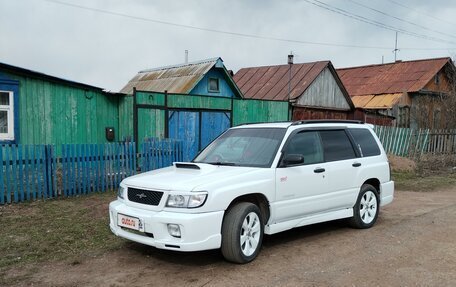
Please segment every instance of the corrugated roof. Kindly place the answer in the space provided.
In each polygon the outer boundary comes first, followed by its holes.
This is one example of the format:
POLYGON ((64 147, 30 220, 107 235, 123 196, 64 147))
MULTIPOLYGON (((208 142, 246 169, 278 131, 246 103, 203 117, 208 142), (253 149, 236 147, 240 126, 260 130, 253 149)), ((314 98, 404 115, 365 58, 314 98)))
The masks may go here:
POLYGON ((399 101, 403 95, 402 93, 395 93, 393 94, 370 95, 354 96, 351 98, 356 108, 371 109, 388 109, 392 108, 395 104, 399 102, 399 101))
POLYGON ((218 60, 222 61, 221 58, 214 58, 206 60, 184 64, 162 67, 141 71, 127 83, 125 87, 121 89, 120 93, 132 94, 134 86, 137 90, 148 91, 162 92, 167 91, 170 93, 189 93, 191 90, 217 62, 218 60))
POLYGON ((444 58, 426 59, 421 60, 407 61, 384 64, 355 67, 348 68, 336 69, 339 76, 351 97, 355 96, 364 95, 390 94, 408 92, 416 92, 424 88, 441 69, 448 63, 452 63, 449 57, 444 58))
MULTIPOLYGON (((234 80, 246 98, 273 100, 288 100, 288 94, 289 70, 289 65, 279 65, 275 66, 270 66, 243 68, 238 71, 234 76, 234 80)), ((290 98, 295 99, 302 95, 303 93, 323 70, 330 64, 330 61, 319 61, 319 62, 295 64, 292 65, 291 89, 290 98)))

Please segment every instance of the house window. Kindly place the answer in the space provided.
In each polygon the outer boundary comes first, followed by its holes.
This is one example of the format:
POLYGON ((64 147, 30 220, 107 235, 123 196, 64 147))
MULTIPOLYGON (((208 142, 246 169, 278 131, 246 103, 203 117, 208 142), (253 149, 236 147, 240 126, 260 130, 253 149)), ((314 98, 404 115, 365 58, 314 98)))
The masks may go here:
POLYGON ((0 140, 14 140, 14 114, 13 95, 13 91, 4 91, 0 90, 0 140))
POLYGON ((439 85, 440 81, 440 77, 438 72, 434 77, 435 84, 438 85, 439 85))
POLYGON ((219 92, 219 79, 217 78, 209 78, 208 89, 209 92, 219 92))

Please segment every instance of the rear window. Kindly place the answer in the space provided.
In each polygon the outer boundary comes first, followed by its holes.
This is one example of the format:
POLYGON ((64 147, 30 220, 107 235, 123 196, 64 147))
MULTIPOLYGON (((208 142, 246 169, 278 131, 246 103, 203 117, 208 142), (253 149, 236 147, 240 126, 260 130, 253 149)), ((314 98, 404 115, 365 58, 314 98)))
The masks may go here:
POLYGON ((320 131, 320 134, 323 146, 324 152, 324 157, 326 162, 333 161, 349 159, 356 157, 355 152, 349 138, 348 137, 344 130, 331 130, 327 131, 320 131))
POLYGON ((375 140, 371 132, 367 129, 362 128, 360 129, 349 129, 349 130, 353 137, 355 141, 359 146, 361 150, 363 158, 364 157, 380 155, 381 152, 376 141, 375 140))

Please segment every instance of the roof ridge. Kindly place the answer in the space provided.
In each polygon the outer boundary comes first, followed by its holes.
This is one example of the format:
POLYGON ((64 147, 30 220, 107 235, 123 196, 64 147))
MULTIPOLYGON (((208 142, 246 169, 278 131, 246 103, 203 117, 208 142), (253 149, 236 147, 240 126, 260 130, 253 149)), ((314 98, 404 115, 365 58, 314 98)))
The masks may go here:
MULTIPOLYGON (((240 70, 247 69, 262 68, 269 67, 267 68, 274 67, 288 66, 290 64, 281 64, 279 65, 268 65, 258 66, 246 67, 242 68, 237 71, 238 73, 240 70)), ((331 61, 329 60, 323 60, 321 61, 317 61, 301 63, 295 63, 292 65, 307 65, 312 64, 314 65, 321 62, 322 63, 328 63, 331 61)))
POLYGON ((220 59, 220 60, 224 61, 220 58, 222 57, 216 57, 212 58, 206 59, 185 63, 177 64, 165 66, 158 67, 154 68, 146 69, 140 71, 137 73, 144 73, 156 71, 169 69, 176 68, 180 68, 186 66, 196 65, 211 62, 215 62, 220 59))
POLYGON ((341 68, 336 68, 336 70, 346 70, 353 69, 370 67, 381 66, 393 65, 397 64, 406 63, 418 62, 427 61, 433 61, 442 60, 444 59, 451 60, 451 57, 438 57, 440 58, 435 58, 419 59, 403 61, 386 63, 380 64, 372 64, 357 66, 341 68))

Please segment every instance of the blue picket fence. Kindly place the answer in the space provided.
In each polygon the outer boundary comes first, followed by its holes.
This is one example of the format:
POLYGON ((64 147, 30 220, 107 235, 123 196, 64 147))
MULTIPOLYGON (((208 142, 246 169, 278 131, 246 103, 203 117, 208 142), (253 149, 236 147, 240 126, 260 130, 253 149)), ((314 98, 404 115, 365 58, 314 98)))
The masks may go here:
POLYGON ((40 199, 74 196, 115 189, 124 178, 141 172, 172 165, 173 162, 182 160, 182 142, 170 139, 148 139, 142 144, 140 151, 136 151, 136 144, 132 142, 126 142, 103 144, 67 144, 58 146, 50 145, 5 145, 0 147, 0 159, 2 163, 2 169, 0 173, 0 204, 22 202, 40 199))
POLYGON ((147 171, 156 169, 172 165, 173 162, 182 161, 184 156, 183 142, 172 139, 164 139, 150 138, 146 140, 141 144, 140 153, 141 170, 147 171))

